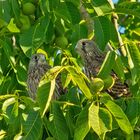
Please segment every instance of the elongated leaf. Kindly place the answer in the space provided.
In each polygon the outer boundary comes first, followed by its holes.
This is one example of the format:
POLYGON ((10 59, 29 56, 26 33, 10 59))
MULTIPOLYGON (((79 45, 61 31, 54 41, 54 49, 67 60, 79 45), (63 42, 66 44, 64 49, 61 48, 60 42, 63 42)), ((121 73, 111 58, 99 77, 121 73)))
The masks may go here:
POLYGON ((61 2, 59 6, 55 11, 56 15, 60 17, 61 18, 62 18, 67 21, 69 22, 73 22, 71 23, 75 24, 80 22, 80 14, 77 8, 73 3, 69 2, 64 2, 66 3, 62 2, 61 2))
POLYGON ((15 60, 13 56, 12 46, 9 42, 8 40, 3 40, 5 41, 1 40, 0 39, 0 43, 2 43, 4 51, 10 63, 12 68, 15 70, 15 65, 14 67, 15 63, 15 60))
POLYGON ((20 8, 19 4, 17 0, 11 0, 11 2, 12 10, 16 20, 20 20, 18 19, 20 16, 20 8))
POLYGON ((99 137, 101 134, 101 132, 99 118, 100 120, 99 115, 99 106, 94 105, 94 104, 93 102, 89 108, 89 124, 97 134, 99 137))
POLYGON ((54 137, 58 140, 68 140, 69 133, 67 123, 66 125, 66 121, 61 109, 60 108, 59 104, 55 103, 52 103, 52 108, 53 118, 54 128, 52 129, 56 130, 53 132, 55 132, 55 136, 54 137))
POLYGON ((74 83, 76 83, 81 90, 88 99, 91 99, 92 98, 92 94, 91 93, 85 82, 85 81, 82 76, 78 73, 77 72, 73 67, 66 67, 66 70, 69 72, 74 83))
POLYGON ((19 66, 17 66, 16 70, 17 68, 17 71, 16 76, 19 83, 25 86, 26 86, 27 76, 27 72, 23 67, 19 66))
POLYGON ((25 32, 24 33, 20 35, 20 40, 19 41, 21 49, 22 49, 26 56, 30 57, 32 52, 32 46, 33 48, 32 44, 32 40, 33 36, 34 28, 31 28, 25 32))
POLYGON ((11 9, 10 4, 8 0, 1 0, 0 3, 0 18, 7 22, 7 24, 10 20, 11 16, 11 9))
MULTIPOLYGON (((51 83, 50 82, 46 82, 46 80, 42 81, 41 82, 38 89, 37 94, 37 102, 39 103, 41 116, 43 117, 49 106, 52 98, 54 89, 54 85, 53 84, 53 89, 51 89, 51 83), (42 83, 44 84, 41 84, 42 83)), ((54 80, 53 82, 55 82, 54 80)))
POLYGON ((6 100, 5 100, 2 106, 2 109, 5 113, 8 107, 16 102, 15 98, 10 98, 6 100))
POLYGON ((97 106, 92 103, 89 109, 89 123, 92 128, 101 139, 104 139, 105 138, 105 134, 106 132, 111 130, 112 128, 112 119, 111 115, 108 110, 103 108, 99 108, 99 106, 97 106))
POLYGON ((84 140, 85 136, 86 136, 90 129, 89 123, 88 120, 88 112, 89 106, 86 106, 80 113, 77 119, 76 124, 74 135, 74 140, 84 140))
POLYGON ((71 20, 73 24, 76 24, 80 22, 80 14, 78 8, 71 2, 66 2, 67 9, 71 17, 71 20))
POLYGON ((133 139, 133 130, 131 125, 127 117, 123 111, 118 105, 113 102, 114 101, 108 100, 108 99, 105 95, 101 100, 102 104, 103 102, 107 108, 112 114, 117 122, 120 128, 126 133, 127 137, 129 137, 133 139))
POLYGON ((115 59, 115 53, 113 51, 109 51, 107 54, 103 63, 98 74, 98 77, 105 78, 109 75, 110 75, 112 69, 115 59))
POLYGON ((138 98, 133 98, 135 99, 129 99, 131 100, 127 101, 127 105, 126 114, 129 119, 131 124, 133 127, 134 128, 139 118, 138 116, 140 115, 140 103, 138 98))
POLYGON ((113 69, 114 71, 122 82, 124 82, 125 78, 124 73, 124 68, 123 63, 120 56, 116 55, 115 60, 113 64, 113 69))
POLYGON ((40 21, 36 26, 33 33, 32 43, 35 48, 37 48, 41 46, 45 40, 46 36, 46 32, 47 32, 50 21, 48 16, 45 16, 41 18, 40 21))
POLYGON ((74 42, 78 42, 76 41, 82 38, 86 38, 88 35, 88 31, 86 26, 82 24, 75 24, 77 25, 73 26, 73 29, 71 35, 71 40, 74 42))
POLYGON ((136 45, 132 43, 127 46, 128 54, 128 60, 129 64, 132 74, 132 83, 135 84, 137 83, 140 78, 140 52, 136 45))
POLYGON ((99 16, 104 15, 111 12, 112 10, 112 9, 108 1, 106 0, 91 0, 92 5, 94 9, 95 10, 97 15, 99 16))
POLYGON ((0 95, 0 101, 1 101, 8 98, 13 97, 15 97, 15 95, 11 94, 7 94, 5 95, 0 95))
POLYGON ((104 16, 99 16, 101 17, 96 17, 94 21, 95 31, 95 39, 101 50, 104 50, 106 45, 107 45, 108 41, 111 40, 115 43, 116 41, 116 43, 118 42, 118 38, 116 30, 113 24, 108 18, 104 16))
POLYGON ((100 107, 99 110, 100 124, 100 128, 102 133, 101 138, 103 138, 104 140, 106 132, 113 130, 112 129, 112 115, 111 114, 107 109, 103 108, 100 107))
POLYGON ((41 138, 42 132, 42 123, 43 125, 39 111, 30 110, 29 109, 28 114, 22 114, 23 118, 23 120, 22 124, 24 136, 23 135, 22 140, 30 140, 34 139, 35 140, 39 140, 41 138))
POLYGON ((115 12, 119 13, 120 14, 127 14, 137 16, 139 19, 140 17, 140 3, 138 2, 126 2, 128 1, 117 4, 116 9, 115 7, 115 12))

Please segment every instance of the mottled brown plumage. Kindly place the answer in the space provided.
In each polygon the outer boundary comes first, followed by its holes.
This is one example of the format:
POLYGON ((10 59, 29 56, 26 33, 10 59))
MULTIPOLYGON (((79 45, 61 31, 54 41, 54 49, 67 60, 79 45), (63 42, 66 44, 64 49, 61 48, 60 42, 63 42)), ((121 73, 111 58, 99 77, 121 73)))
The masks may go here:
MULTIPOLYGON (((96 43, 92 40, 84 39, 80 39, 82 40, 79 40, 76 46, 76 50, 79 55, 80 55, 84 62, 85 72, 85 73, 90 80, 92 76, 95 77, 96 77, 103 62, 105 58, 107 51, 111 50, 110 49, 108 45, 103 53, 99 48, 98 48, 96 43)), ((115 82, 114 86, 110 89, 107 90, 109 94, 116 98, 120 96, 124 96, 128 94, 129 93, 127 84, 121 83, 119 79, 116 74, 112 71, 111 75, 112 75, 115 81, 115 82)))
POLYGON ((31 58, 30 63, 29 61, 28 74, 27 84, 29 92, 29 96, 33 99, 34 99, 36 98, 36 94, 38 86, 39 83, 41 79, 44 75, 51 67, 47 64, 46 59, 44 54, 38 53, 39 54, 34 54, 31 58))

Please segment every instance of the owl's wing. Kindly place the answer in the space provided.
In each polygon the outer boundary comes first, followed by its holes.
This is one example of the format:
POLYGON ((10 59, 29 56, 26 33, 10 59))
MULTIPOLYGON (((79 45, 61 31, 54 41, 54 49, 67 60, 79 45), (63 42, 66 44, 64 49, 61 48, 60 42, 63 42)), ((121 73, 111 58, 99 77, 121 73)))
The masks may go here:
MULTIPOLYGON (((77 49, 81 51, 80 53, 78 52, 79 54, 82 58, 84 62, 85 72, 85 73, 90 80, 92 76, 95 77, 96 77, 99 71, 104 60, 108 50, 110 50, 108 47, 105 52, 103 52, 99 51, 99 50, 95 44, 96 43, 88 43, 88 41, 87 39, 85 42, 85 39, 83 40, 80 40, 80 43, 78 41, 78 45, 82 45, 83 43, 81 43, 83 41, 85 45, 86 43, 87 45, 84 46, 85 51, 80 50, 81 46, 77 46, 80 47, 77 49)), ((129 89, 127 84, 126 83, 122 83, 115 73, 112 70, 111 75, 114 78, 115 82, 114 86, 111 89, 107 90, 108 93, 115 98, 117 98, 121 96, 125 96, 130 95, 129 89)), ((91 40, 89 40, 89 42, 91 42, 91 40)))

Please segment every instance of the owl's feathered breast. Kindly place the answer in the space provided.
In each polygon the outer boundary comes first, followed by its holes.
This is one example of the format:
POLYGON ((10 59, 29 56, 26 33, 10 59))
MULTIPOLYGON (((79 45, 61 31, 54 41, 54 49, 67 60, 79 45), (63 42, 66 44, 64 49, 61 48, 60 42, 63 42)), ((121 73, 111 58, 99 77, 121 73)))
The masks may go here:
POLYGON ((42 54, 38 54, 36 55, 34 55, 30 61, 28 71, 28 75, 27 84, 29 92, 30 97, 34 99, 36 98, 36 94, 38 86, 39 83, 41 79, 44 75, 50 68, 50 67, 47 63, 45 59, 45 57, 43 61, 40 60, 40 58, 42 54), (35 57, 37 56, 37 58, 35 57))

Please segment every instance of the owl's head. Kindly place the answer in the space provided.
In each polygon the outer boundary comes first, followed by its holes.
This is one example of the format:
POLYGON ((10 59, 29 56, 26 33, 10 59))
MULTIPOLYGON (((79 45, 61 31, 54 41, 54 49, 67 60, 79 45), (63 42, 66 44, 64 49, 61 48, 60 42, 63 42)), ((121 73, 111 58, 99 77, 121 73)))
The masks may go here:
POLYGON ((84 55, 86 54, 91 55, 95 52, 100 53, 102 53, 95 42, 92 40, 86 39, 82 39, 78 41, 75 50, 76 48, 77 53, 82 57, 86 56, 84 55))
POLYGON ((39 53, 32 55, 32 56, 29 63, 29 69, 35 67, 35 66, 46 65, 47 63, 45 55, 41 53, 39 53))

